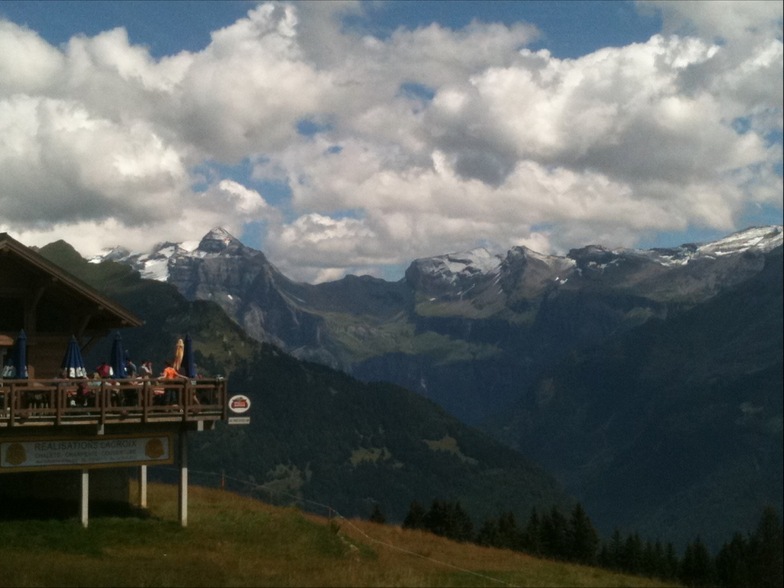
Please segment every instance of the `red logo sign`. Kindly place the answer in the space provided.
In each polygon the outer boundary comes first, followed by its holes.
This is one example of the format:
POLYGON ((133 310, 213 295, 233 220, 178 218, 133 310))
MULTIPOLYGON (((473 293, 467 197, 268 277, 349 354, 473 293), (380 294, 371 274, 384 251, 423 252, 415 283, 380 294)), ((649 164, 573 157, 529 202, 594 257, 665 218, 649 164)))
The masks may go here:
POLYGON ((232 412, 237 413, 243 413, 250 409, 251 403, 250 399, 244 395, 234 395, 229 400, 229 407, 232 412))

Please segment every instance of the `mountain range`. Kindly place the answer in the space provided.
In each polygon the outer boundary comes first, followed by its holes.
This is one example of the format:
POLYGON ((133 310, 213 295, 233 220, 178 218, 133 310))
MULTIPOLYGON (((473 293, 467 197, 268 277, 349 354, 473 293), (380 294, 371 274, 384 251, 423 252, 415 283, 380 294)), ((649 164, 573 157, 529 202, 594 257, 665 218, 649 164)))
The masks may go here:
POLYGON ((357 275, 317 285, 292 282, 260 253, 219 228, 196 242, 160 244, 145 254, 114 250, 92 262, 116 261, 137 270, 142 278, 170 284, 188 301, 214 301, 250 339, 272 343, 293 356, 339 369, 365 382, 390 381, 434 401, 463 422, 480 428, 545 466, 585 507, 605 533, 615 528, 641 530, 684 543, 696 533, 715 543, 756 518, 764 504, 782 505, 782 441, 782 226, 750 228, 715 242, 664 249, 610 249, 593 244, 556 257, 518 246, 499 256, 482 249, 414 260, 398 283, 357 275))
POLYGON ((716 242, 653 250, 609 249, 594 245, 570 251, 566 256, 542 255, 524 247, 514 247, 504 255, 494 255, 483 249, 414 260, 398 283, 365 276, 349 276, 337 281, 313 285, 290 281, 259 251, 246 246, 223 229, 213 229, 199 241, 160 244, 143 254, 117 249, 91 261, 113 260, 130 265, 145 278, 171 283, 189 300, 214 300, 250 337, 277 345, 296 357, 328 365, 364 379, 394 382, 433 399, 463 421, 476 424, 507 409, 544 369, 558 362, 566 353, 597 343, 653 319, 666 320, 759 273, 768 253, 783 245, 781 226, 751 228, 716 242))

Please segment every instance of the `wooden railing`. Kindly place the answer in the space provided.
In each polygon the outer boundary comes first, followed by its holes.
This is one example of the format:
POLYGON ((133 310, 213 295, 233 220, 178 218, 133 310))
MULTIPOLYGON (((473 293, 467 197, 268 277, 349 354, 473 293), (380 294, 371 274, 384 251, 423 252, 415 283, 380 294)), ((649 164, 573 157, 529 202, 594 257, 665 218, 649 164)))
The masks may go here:
POLYGON ((84 380, 60 379, 0 380, 0 427, 83 424, 142 423, 181 421, 225 420, 227 416, 227 392, 226 379, 209 379, 166 380, 158 379, 120 379, 84 380))

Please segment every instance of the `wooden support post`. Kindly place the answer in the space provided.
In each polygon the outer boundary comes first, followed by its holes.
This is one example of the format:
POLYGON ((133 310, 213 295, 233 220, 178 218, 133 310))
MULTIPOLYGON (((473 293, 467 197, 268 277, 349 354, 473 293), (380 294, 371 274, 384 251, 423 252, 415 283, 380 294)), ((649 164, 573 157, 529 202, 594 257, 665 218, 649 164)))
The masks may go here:
POLYGON ((180 469, 179 492, 179 498, 178 502, 180 523, 182 527, 187 527, 188 493, 188 466, 187 443, 187 430, 181 429, 179 436, 179 455, 180 469))
POLYGON ((82 526, 87 529, 88 526, 89 488, 89 470, 84 468, 81 472, 80 515, 82 526))
POLYGON ((140 508, 147 508, 147 465, 141 465, 139 473, 139 494, 138 499, 140 508))

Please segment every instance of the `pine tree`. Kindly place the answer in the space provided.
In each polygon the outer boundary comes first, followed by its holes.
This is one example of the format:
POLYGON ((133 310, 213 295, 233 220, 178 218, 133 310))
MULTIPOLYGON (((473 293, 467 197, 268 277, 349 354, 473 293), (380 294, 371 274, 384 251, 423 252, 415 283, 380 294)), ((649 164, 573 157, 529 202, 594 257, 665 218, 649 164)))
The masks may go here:
POLYGON ((685 551, 683 560, 681 564, 679 579, 688 586, 707 586, 712 585, 713 581, 712 564, 710 555, 706 547, 702 542, 699 536, 695 541, 688 545, 685 551))
POLYGON ((627 536, 622 549, 621 562, 621 569, 631 573, 640 573, 642 570, 642 559, 643 551, 642 542, 639 534, 635 532, 627 536))
POLYGON ((477 534, 476 541, 480 545, 492 547, 499 547, 500 543, 497 522, 493 519, 485 519, 477 534))
POLYGON ((663 579, 673 579, 677 577, 680 564, 674 547, 672 543, 668 541, 665 551, 664 572, 663 579))
POLYGON ((651 576, 668 580, 669 576, 667 557, 664 546, 662 544, 658 539, 653 546, 653 557, 651 572, 651 576))
POLYGON ((449 505, 447 510, 448 518, 448 531, 446 536, 452 539, 463 542, 469 542, 473 540, 473 523, 466 511, 462 507, 459 501, 449 505))
POLYGON ((376 523, 381 524, 386 524, 386 518, 382 511, 377 503, 376 503, 370 516, 369 520, 376 523))
POLYGON ((430 508, 424 516, 424 520, 425 528, 436 535, 443 536, 448 536, 449 526, 448 516, 446 503, 438 499, 434 499, 431 504, 430 508))
POLYGON ((774 507, 768 507, 764 510, 756 530, 752 537, 751 546, 751 578, 754 585, 766 588, 780 587, 784 585, 783 561, 784 541, 782 534, 782 524, 774 507))
POLYGON ((529 520, 523 533, 523 549, 534 555, 538 555, 542 553, 541 534, 541 522, 538 514, 535 508, 533 507, 529 520))
POLYGON ((644 574, 649 577, 653 577, 655 575, 656 563, 655 549, 653 544, 650 540, 646 540, 644 544, 642 552, 641 571, 644 574))
POLYGON ((540 535, 543 554, 551 557, 564 559, 568 557, 568 523, 562 513, 554 506, 548 515, 542 518, 540 535))
POLYGON ((597 533, 581 504, 577 503, 571 514, 568 531, 568 557, 573 561, 586 564, 593 564, 596 560, 596 556, 600 541, 597 533))
POLYGON ((601 547, 597 559, 597 563, 599 567, 610 569, 613 567, 610 562, 609 546, 608 543, 604 542, 601 547))
POLYGON ((522 549, 522 538, 517 526, 515 517, 511 510, 499 516, 498 523, 499 538, 500 542, 500 547, 516 550, 522 549))
POLYGON ((729 543, 723 545, 716 558, 715 562, 717 582, 722 586, 742 588, 754 585, 751 580, 750 565, 750 547, 748 542, 741 533, 737 532, 729 543))
POLYGON ((416 501, 412 501, 410 504, 409 510, 402 524, 403 528, 416 529, 426 529, 425 520, 426 511, 423 506, 416 501))
POLYGON ((620 532, 618 528, 615 528, 610 541, 606 545, 603 549, 602 564, 605 567, 618 570, 623 569, 624 547, 623 540, 620 532))

